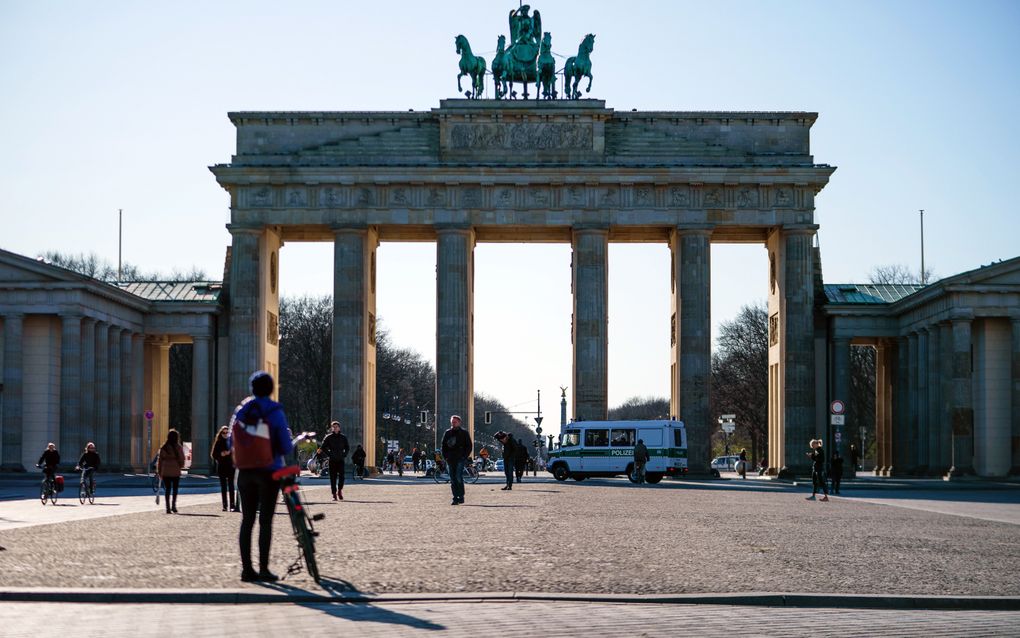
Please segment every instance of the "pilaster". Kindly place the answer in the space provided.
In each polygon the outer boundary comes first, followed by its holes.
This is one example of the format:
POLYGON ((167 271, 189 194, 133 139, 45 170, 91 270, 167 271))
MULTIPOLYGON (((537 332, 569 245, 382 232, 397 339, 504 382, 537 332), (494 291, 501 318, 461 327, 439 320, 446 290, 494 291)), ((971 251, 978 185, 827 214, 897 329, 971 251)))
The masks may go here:
POLYGON ((79 431, 84 443, 94 442, 97 434, 96 401, 95 391, 96 381, 96 320, 85 316, 82 323, 80 375, 81 385, 78 390, 81 397, 81 422, 79 426, 79 431))
POLYGON ((210 462, 208 451, 211 447, 213 425, 211 419, 211 393, 212 383, 210 363, 210 336, 194 336, 193 340, 192 385, 191 399, 192 429, 192 472, 203 474, 209 471, 210 462))
POLYGON ((928 385, 928 328, 921 328, 917 334, 916 372, 917 404, 917 439, 915 451, 916 465, 914 472, 922 475, 928 473, 929 441, 929 424, 928 413, 930 400, 928 385))
POLYGON ((145 447, 146 425, 144 421, 144 413, 147 408, 145 401, 145 396, 147 379, 145 369, 145 340, 143 334, 132 333, 132 380, 131 441, 131 465, 137 471, 145 471, 148 462, 147 451, 145 447))
POLYGON ((109 408, 110 394, 109 337, 110 324, 103 321, 97 321, 95 325, 95 385, 93 390, 95 401, 95 416, 93 440, 101 456, 110 456, 110 412, 109 408))
POLYGON ((573 402, 574 418, 578 420, 606 420, 608 413, 608 231, 604 229, 585 229, 573 229, 572 240, 572 280, 573 302, 572 338, 573 348, 573 402))
POLYGON ((60 450, 84 450, 81 413, 81 397, 83 390, 81 379, 81 362, 82 315, 75 313, 61 314, 61 372, 60 395, 60 450))
POLYGON ((260 301, 260 283, 259 279, 260 255, 259 239, 262 233, 261 229, 231 228, 232 242, 230 266, 229 298, 230 312, 230 346, 228 391, 233 402, 237 403, 250 394, 248 380, 251 374, 261 368, 259 319, 264 310, 260 301))
POLYGON ((22 461, 23 435, 23 379, 24 347, 23 343, 24 315, 11 313, 3 316, 4 338, 3 387, 2 392, 3 406, 3 430, 0 439, 2 445, 0 469, 10 471, 25 471, 22 461))
POLYGON ((890 434, 890 455, 892 462, 886 473, 887 476, 895 476, 904 474, 909 464, 908 457, 910 446, 910 406, 911 400, 909 384, 909 339, 905 336, 897 337, 896 346, 896 366, 893 375, 895 384, 892 392, 893 408, 893 421, 890 434))
POLYGON ((689 437, 688 468, 692 474, 706 474, 710 473, 712 420, 710 409, 711 373, 711 231, 707 229, 676 228, 671 237, 672 267, 671 280, 673 284, 671 325, 675 334, 671 337, 673 368, 671 378, 671 412, 685 423, 689 437))
POLYGON ((952 360, 953 380, 951 413, 952 437, 952 465, 947 476, 954 477, 974 474, 973 459, 974 454, 973 429, 974 417, 972 380, 973 372, 972 349, 972 317, 958 316, 952 319, 953 356, 952 360))
POLYGON ((1010 475, 1020 474, 1020 315, 1011 317, 1011 460, 1011 466, 1010 475))
POLYGON ((108 414, 109 436, 107 446, 104 447, 107 467, 120 469, 122 461, 120 452, 124 437, 121 429, 122 387, 121 364, 121 340, 120 336, 123 329, 112 325, 109 330, 108 341, 109 353, 108 357, 109 367, 109 393, 108 414))
POLYGON ((815 231, 813 227, 780 230, 780 241, 783 255, 781 260, 783 273, 779 324, 782 342, 781 354, 780 391, 784 396, 782 421, 785 457, 783 461, 788 472, 801 475, 810 473, 810 464, 806 454, 808 442, 815 434, 814 337, 814 265, 812 244, 815 231))
POLYGON ((927 466, 927 474, 940 476, 947 468, 941 464, 941 430, 942 424, 940 371, 941 363, 941 330, 937 324, 928 327, 927 358, 926 366, 928 395, 927 408, 927 424, 928 428, 927 441, 928 445, 927 466))
POLYGON ((131 330, 125 329, 120 332, 120 388, 120 419, 118 444, 119 462, 122 469, 129 469, 133 467, 132 454, 134 411, 133 391, 134 377, 134 356, 133 349, 134 343, 131 330))

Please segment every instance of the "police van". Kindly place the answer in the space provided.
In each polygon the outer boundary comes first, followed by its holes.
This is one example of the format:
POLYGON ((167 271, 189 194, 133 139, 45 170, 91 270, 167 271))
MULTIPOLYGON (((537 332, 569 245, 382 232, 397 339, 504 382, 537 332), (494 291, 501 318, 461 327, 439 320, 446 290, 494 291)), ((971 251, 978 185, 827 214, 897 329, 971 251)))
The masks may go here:
POLYGON ((657 484, 665 475, 678 476, 686 474, 688 466, 686 430, 682 421, 656 421, 594 421, 574 422, 565 427, 559 438, 557 449, 550 451, 547 468, 557 480, 563 481, 569 478, 579 481, 588 477, 625 475, 635 482, 633 470, 634 448, 638 440, 642 440, 648 451, 650 459, 646 466, 646 481, 657 484))

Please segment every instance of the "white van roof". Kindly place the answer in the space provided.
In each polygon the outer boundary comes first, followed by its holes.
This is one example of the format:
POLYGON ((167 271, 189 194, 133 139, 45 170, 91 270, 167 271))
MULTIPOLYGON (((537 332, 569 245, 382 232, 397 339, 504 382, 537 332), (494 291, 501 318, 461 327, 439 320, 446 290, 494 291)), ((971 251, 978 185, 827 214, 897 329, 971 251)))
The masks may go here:
POLYGON ((649 427, 664 427, 685 428, 684 422, 672 420, 661 419, 659 420, 632 420, 610 421, 577 421, 566 424, 563 429, 594 428, 626 428, 649 427))

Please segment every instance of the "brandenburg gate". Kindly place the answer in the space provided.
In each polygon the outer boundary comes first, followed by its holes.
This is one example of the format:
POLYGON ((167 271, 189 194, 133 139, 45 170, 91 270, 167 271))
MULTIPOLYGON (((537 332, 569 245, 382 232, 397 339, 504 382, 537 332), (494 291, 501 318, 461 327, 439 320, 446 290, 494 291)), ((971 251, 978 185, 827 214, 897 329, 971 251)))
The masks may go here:
POLYGON ((608 243, 613 242, 663 242, 671 247, 671 329, 662 342, 671 349, 671 412, 689 427, 691 472, 708 472, 711 417, 709 404, 711 358, 710 249, 712 242, 762 243, 768 252, 769 364, 770 466, 804 470, 799 451, 814 434, 816 420, 814 199, 835 168, 814 163, 808 139, 815 112, 616 112, 597 99, 510 101, 454 98, 427 112, 239 112, 228 115, 237 129, 237 150, 230 162, 210 168, 230 196, 228 307, 228 396, 245 396, 248 376, 256 368, 278 372, 279 251, 286 242, 334 242, 334 300, 332 354, 332 415, 374 459, 376 256, 380 241, 431 241, 437 248, 436 412, 440 428, 456 413, 473 429, 473 251, 477 242, 560 242, 572 245, 573 418, 581 421, 607 418, 608 243))

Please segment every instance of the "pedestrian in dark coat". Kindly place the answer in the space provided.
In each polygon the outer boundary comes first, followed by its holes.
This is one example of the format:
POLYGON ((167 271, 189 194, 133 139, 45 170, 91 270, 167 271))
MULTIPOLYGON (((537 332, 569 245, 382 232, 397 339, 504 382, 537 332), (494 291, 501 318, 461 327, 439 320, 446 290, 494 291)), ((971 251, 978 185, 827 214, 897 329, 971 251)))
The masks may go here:
POLYGON ((334 420, 330 425, 331 431, 324 438, 317 452, 325 455, 329 461, 329 474, 332 496, 334 501, 343 500, 342 490, 345 482, 345 460, 349 450, 348 438, 341 432, 340 422, 334 420))
POLYGON ((503 452, 504 470, 506 481, 506 485, 500 490, 512 490, 515 464, 517 457, 517 444, 513 437, 501 431, 496 433, 495 438, 503 445, 503 452))
POLYGON ((840 488, 843 471, 843 460, 837 449, 833 454, 830 463, 830 476, 832 483, 832 493, 836 495, 840 494, 840 488))
POLYGON ((367 456, 367 454, 361 445, 359 444, 352 455, 352 461, 355 467, 355 471, 359 477, 364 477, 365 473, 365 463, 367 456))
POLYGON ((239 511, 236 505, 235 494, 235 469, 231 452, 227 442, 229 431, 228 426, 222 426, 215 439, 210 455, 215 465, 215 471, 220 481, 222 506, 223 511, 228 511, 228 502, 230 511, 239 511))
POLYGON ((413 470, 416 474, 419 470, 419 466, 422 456, 421 452, 416 445, 412 450, 412 462, 413 470))
POLYGON ((854 444, 851 444, 849 452, 850 458, 850 478, 855 478, 859 468, 860 454, 858 450, 854 444))
POLYGON ((824 468, 825 458, 821 440, 813 439, 810 442, 811 451, 806 455, 811 459, 812 465, 812 476, 813 488, 812 495, 806 500, 815 500, 817 492, 820 487, 823 492, 823 496, 819 501, 828 501, 828 491, 824 474, 824 468))
POLYGON ((450 420, 450 428, 445 432, 441 443, 442 455, 448 467, 450 478, 452 497, 451 505, 460 505, 464 503, 465 493, 463 474, 465 463, 471 454, 473 446, 470 436, 461 426, 462 420, 459 415, 451 415, 450 420))
POLYGON ((515 459, 513 464, 516 476, 516 482, 520 483, 526 468, 529 457, 528 449, 521 439, 517 439, 515 442, 517 447, 515 459))
POLYGON ((166 513, 177 513, 176 502, 179 490, 180 478, 185 465, 185 456, 180 441, 179 432, 175 429, 169 429, 166 442, 159 449, 157 460, 157 473, 163 481, 166 513))

